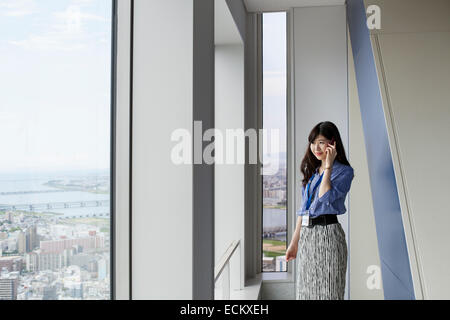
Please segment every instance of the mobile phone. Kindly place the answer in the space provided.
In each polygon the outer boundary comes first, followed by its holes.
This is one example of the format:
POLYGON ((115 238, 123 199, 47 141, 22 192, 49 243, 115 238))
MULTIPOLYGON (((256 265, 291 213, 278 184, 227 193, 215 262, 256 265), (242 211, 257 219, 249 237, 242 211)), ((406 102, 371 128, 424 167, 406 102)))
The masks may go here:
POLYGON ((334 145, 335 140, 333 136, 333 138, 331 140, 330 144, 333 145, 334 145))

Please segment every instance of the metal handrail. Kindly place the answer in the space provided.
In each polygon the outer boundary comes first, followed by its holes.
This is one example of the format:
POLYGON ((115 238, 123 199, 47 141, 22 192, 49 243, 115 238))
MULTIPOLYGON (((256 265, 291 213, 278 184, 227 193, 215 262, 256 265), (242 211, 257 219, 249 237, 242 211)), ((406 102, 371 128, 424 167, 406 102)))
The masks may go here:
POLYGON ((223 255, 219 261, 218 265, 215 267, 215 271, 214 282, 216 282, 220 276, 225 267, 231 258, 236 249, 240 244, 240 240, 234 240, 230 245, 223 255))

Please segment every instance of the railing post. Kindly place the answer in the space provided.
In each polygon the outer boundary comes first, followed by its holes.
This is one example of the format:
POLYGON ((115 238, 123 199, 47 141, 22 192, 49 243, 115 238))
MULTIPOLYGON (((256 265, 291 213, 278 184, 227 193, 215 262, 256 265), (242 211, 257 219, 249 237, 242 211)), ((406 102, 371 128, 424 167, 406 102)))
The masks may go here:
POLYGON ((239 242, 239 286, 239 290, 243 290, 242 281, 242 258, 243 260, 242 253, 242 249, 241 242, 239 242))
POLYGON ((225 266, 223 275, 221 276, 223 277, 222 284, 222 299, 225 300, 230 300, 230 265, 228 261, 225 266))

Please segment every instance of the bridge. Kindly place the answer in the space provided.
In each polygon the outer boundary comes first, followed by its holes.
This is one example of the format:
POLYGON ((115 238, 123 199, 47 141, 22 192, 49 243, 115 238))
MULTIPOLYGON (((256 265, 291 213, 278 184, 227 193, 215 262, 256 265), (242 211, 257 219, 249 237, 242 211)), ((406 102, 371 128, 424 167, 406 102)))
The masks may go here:
POLYGON ((276 236, 277 235, 285 233, 284 234, 287 232, 286 226, 275 226, 273 227, 265 227, 263 230, 263 238, 272 238, 276 236))
POLYGON ((0 195, 13 195, 30 194, 49 193, 63 192, 67 192, 72 191, 74 190, 34 190, 30 191, 22 191, 4 192, 0 192, 0 195))
POLYGON ((0 205, 0 211, 8 211, 25 210, 29 211, 40 210, 60 209, 69 208, 96 207, 100 207, 109 206, 110 200, 91 200, 89 201, 84 201, 62 202, 45 203, 29 204, 24 204, 4 205, 0 205))
POLYGON ((87 218, 100 217, 104 217, 106 218, 110 216, 110 214, 109 212, 106 212, 102 213, 95 213, 81 214, 66 216, 56 216, 52 218, 60 220, 62 219, 64 220, 68 219, 87 218))

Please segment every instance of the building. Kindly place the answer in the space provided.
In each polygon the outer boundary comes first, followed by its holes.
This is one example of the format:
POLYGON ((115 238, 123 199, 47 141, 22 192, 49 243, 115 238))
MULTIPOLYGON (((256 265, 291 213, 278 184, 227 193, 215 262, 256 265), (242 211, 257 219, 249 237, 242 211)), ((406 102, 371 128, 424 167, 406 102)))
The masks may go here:
POLYGON ((78 245, 82 247, 83 251, 87 249, 100 248, 104 248, 104 235, 94 235, 92 236, 80 238, 52 240, 40 241, 40 248, 42 252, 53 253, 61 253, 64 249, 68 249, 78 245))
POLYGON ((68 288, 68 294, 73 298, 79 299, 83 299, 83 283, 79 282, 69 282, 66 287, 68 288))
POLYGON ((73 258, 76 254, 76 250, 73 248, 69 248, 64 250, 61 252, 45 252, 40 249, 38 249, 25 255, 26 270, 30 272, 40 271, 51 270, 55 271, 68 266, 74 263, 73 258))
POLYGON ((18 252, 19 254, 23 254, 29 252, 27 244, 27 234, 21 231, 18 236, 17 243, 18 241, 18 252))
POLYGON ((4 256, 0 257, 0 269, 1 271, 4 267, 5 268, 10 272, 12 272, 16 271, 21 272, 23 263, 23 257, 19 256, 4 256))
POLYGON ((94 273, 98 272, 98 265, 96 260, 94 259, 95 260, 91 260, 88 262, 87 269, 88 271, 94 273))
POLYGON ((273 199, 277 201, 281 201, 286 199, 286 188, 282 187, 277 187, 273 188, 263 189, 263 197, 273 199))
POLYGON ((287 262, 286 261, 286 256, 284 255, 282 256, 276 256, 275 261, 275 271, 286 271, 287 262))
POLYGON ((57 287, 51 286, 47 286, 43 288, 43 300, 55 300, 57 299, 56 288, 57 287))
POLYGON ((27 234, 26 240, 27 242, 27 252, 29 252, 33 250, 37 245, 38 244, 37 233, 37 228, 34 224, 33 226, 27 228, 26 232, 27 234))
POLYGON ((25 255, 26 269, 29 272, 34 272, 39 271, 39 254, 35 252, 31 252, 25 255))
POLYGON ((107 276, 107 263, 106 259, 101 259, 97 261, 98 267, 98 280, 102 280, 106 278, 107 276))
POLYGON ((13 223, 13 220, 14 216, 13 212, 7 212, 6 215, 6 219, 9 223, 13 223))
POLYGON ((15 278, 2 278, 4 277, 0 278, 0 300, 17 300, 17 295, 18 279, 14 277, 15 278))

